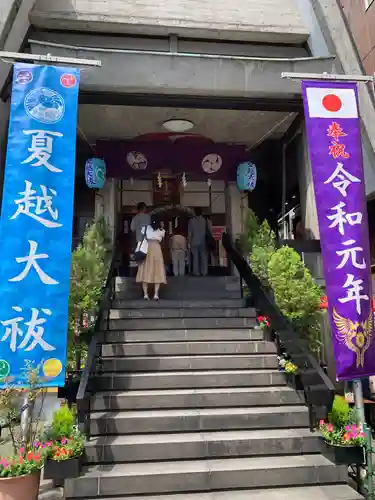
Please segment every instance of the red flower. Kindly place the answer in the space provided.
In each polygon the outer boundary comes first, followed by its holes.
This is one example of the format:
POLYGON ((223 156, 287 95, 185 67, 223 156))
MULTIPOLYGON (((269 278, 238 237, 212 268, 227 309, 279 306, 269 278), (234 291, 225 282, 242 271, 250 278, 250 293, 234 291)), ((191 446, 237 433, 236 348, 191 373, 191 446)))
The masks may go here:
POLYGON ((69 449, 68 451, 68 455, 71 456, 73 452, 72 449, 69 449))
POLYGON ((320 300, 320 309, 328 309, 328 301, 327 296, 322 296, 320 300))

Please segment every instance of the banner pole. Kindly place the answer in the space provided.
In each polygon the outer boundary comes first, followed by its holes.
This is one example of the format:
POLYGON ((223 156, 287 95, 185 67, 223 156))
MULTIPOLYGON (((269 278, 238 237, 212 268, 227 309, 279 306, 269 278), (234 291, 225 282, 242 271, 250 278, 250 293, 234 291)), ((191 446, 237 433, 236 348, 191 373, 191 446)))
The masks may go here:
POLYGON ((363 396, 362 383, 360 379, 356 379, 354 380, 353 381, 353 392, 354 396, 355 410, 356 410, 359 422, 363 429, 363 427, 365 423, 365 416, 364 405, 363 396))

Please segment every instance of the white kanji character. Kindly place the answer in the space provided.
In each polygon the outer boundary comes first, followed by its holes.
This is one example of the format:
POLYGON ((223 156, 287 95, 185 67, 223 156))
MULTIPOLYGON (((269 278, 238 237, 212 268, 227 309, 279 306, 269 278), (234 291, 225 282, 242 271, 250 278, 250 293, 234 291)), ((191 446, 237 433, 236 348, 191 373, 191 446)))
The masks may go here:
MULTIPOLYGON (((335 252, 338 256, 342 257, 341 263, 335 269, 340 269, 344 267, 350 258, 352 263, 353 267, 360 269, 366 269, 366 263, 364 258, 362 258, 362 262, 357 262, 357 252, 363 252, 363 248, 358 246, 356 247, 348 248, 335 252)), ((357 242, 354 240, 348 240, 344 242, 343 241, 343 245, 349 247, 357 242)))
POLYGON ((328 228, 333 228, 337 226, 339 231, 341 235, 344 235, 344 224, 349 223, 350 227, 357 224, 361 224, 363 216, 361 212, 358 212, 350 214, 344 211, 343 208, 347 205, 343 202, 341 202, 330 210, 336 210, 336 213, 330 216, 327 216, 328 219, 332 221, 332 223, 328 228))
MULTIPOLYGON (((23 337, 23 331, 19 327, 19 323, 25 319, 21 316, 14 318, 5 321, 1 321, 2 325, 6 327, 5 332, 2 338, 1 338, 0 342, 5 342, 10 336, 10 347, 11 351, 15 352, 17 348, 17 341, 18 335, 23 337)), ((22 312, 22 308, 15 306, 11 308, 18 313, 22 312)))
POLYGON ((27 159, 22 162, 22 164, 29 163, 34 167, 45 166, 49 171, 59 173, 63 171, 56 167, 49 162, 53 152, 53 141, 54 137, 63 137, 63 134, 59 132, 54 132, 42 130, 23 130, 24 134, 33 136, 31 146, 28 150, 31 154, 27 159))
MULTIPOLYGON (((19 345, 18 349, 23 349, 26 351, 32 351, 38 344, 45 351, 52 351, 57 348, 49 344, 42 338, 44 334, 44 328, 40 325, 42 325, 48 321, 44 318, 38 318, 39 314, 39 309, 31 308, 32 314, 30 321, 24 323, 28 328, 24 338, 20 345, 19 345)), ((45 315, 50 316, 52 315, 52 310, 43 308, 41 310, 45 315)))
POLYGON ((32 267, 34 268, 42 282, 47 285, 57 285, 59 282, 55 280, 46 274, 41 268, 37 262, 37 260, 42 259, 47 259, 49 258, 48 254, 36 254, 37 248, 37 242, 29 240, 30 248, 30 252, 28 256, 24 257, 20 257, 16 258, 16 263, 26 263, 24 270, 17 276, 7 281, 14 282, 18 282, 24 280, 30 271, 32 267))
POLYGON ((353 274, 347 274, 347 279, 343 287, 347 289, 347 296, 339 299, 338 298, 339 302, 344 303, 344 304, 351 301, 356 301, 356 310, 358 314, 361 314, 361 300, 369 300, 369 296, 365 294, 361 294, 364 288, 363 286, 363 280, 359 279, 355 280, 353 274))
POLYGON ((348 187, 351 183, 360 183, 360 179, 359 179, 348 172, 343 168, 343 164, 338 162, 336 168, 332 174, 323 184, 328 184, 332 182, 333 187, 336 188, 344 197, 348 196, 346 191, 348 187), (334 179, 339 179, 334 183, 334 179))
POLYGON ((23 197, 15 201, 15 204, 19 206, 14 214, 10 219, 13 220, 17 218, 21 213, 41 223, 46 227, 51 228, 61 227, 63 225, 55 221, 58 219, 58 210, 53 208, 53 196, 57 196, 57 192, 53 189, 49 189, 51 195, 48 194, 48 189, 46 186, 40 185, 42 196, 36 196, 36 191, 32 189, 32 182, 25 180, 25 191, 18 193, 23 197), (52 221, 40 216, 47 212, 50 214, 53 220, 52 221))

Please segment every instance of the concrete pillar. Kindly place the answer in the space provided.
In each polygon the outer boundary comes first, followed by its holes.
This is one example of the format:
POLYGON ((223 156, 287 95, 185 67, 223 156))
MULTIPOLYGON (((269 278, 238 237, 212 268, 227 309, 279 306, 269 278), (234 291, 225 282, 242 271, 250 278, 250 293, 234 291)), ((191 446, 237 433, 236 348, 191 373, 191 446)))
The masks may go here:
POLYGON ((117 184, 115 179, 108 179, 105 184, 104 188, 98 191, 95 196, 95 218, 103 216, 106 222, 109 235, 111 239, 112 243, 114 243, 116 234, 117 206, 116 200, 117 190, 117 184))
POLYGON ((303 131, 300 137, 301 145, 300 144, 299 165, 299 170, 298 174, 299 180, 300 199, 301 207, 301 215, 305 230, 306 239, 319 239, 319 229, 315 197, 312 175, 310 160, 308 151, 306 134, 303 125, 303 131))
POLYGON ((243 230, 243 224, 247 206, 247 197, 245 198, 242 196, 240 191, 239 191, 235 182, 229 182, 228 185, 228 205, 227 212, 229 217, 228 220, 229 221, 228 228, 229 229, 233 239, 234 240, 240 236, 243 230))

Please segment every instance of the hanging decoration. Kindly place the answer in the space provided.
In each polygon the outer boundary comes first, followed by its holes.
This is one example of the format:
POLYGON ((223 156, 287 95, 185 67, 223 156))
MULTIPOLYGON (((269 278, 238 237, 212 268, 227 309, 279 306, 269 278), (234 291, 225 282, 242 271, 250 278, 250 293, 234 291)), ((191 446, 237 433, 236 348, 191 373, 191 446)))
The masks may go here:
POLYGON ((183 188, 186 188, 187 184, 187 181, 186 174, 187 173, 183 172, 182 179, 182 184, 183 188))
POLYGON ((255 189, 257 181, 257 168, 253 163, 249 162, 243 162, 238 165, 237 170, 237 185, 239 190, 244 191, 252 191, 255 189))
POLYGON ((210 189, 212 185, 212 181, 209 177, 207 180, 207 184, 210 189))
POLYGON ((86 183, 89 188, 102 189, 104 186, 106 178, 106 166, 104 160, 100 158, 91 158, 86 161, 85 168, 85 177, 86 183))
POLYGON ((159 188, 161 189, 163 184, 162 177, 160 172, 158 172, 157 179, 157 183, 159 188))
POLYGON ((179 216, 175 217, 174 225, 175 229, 178 227, 179 223, 179 217, 177 217, 179 216))

